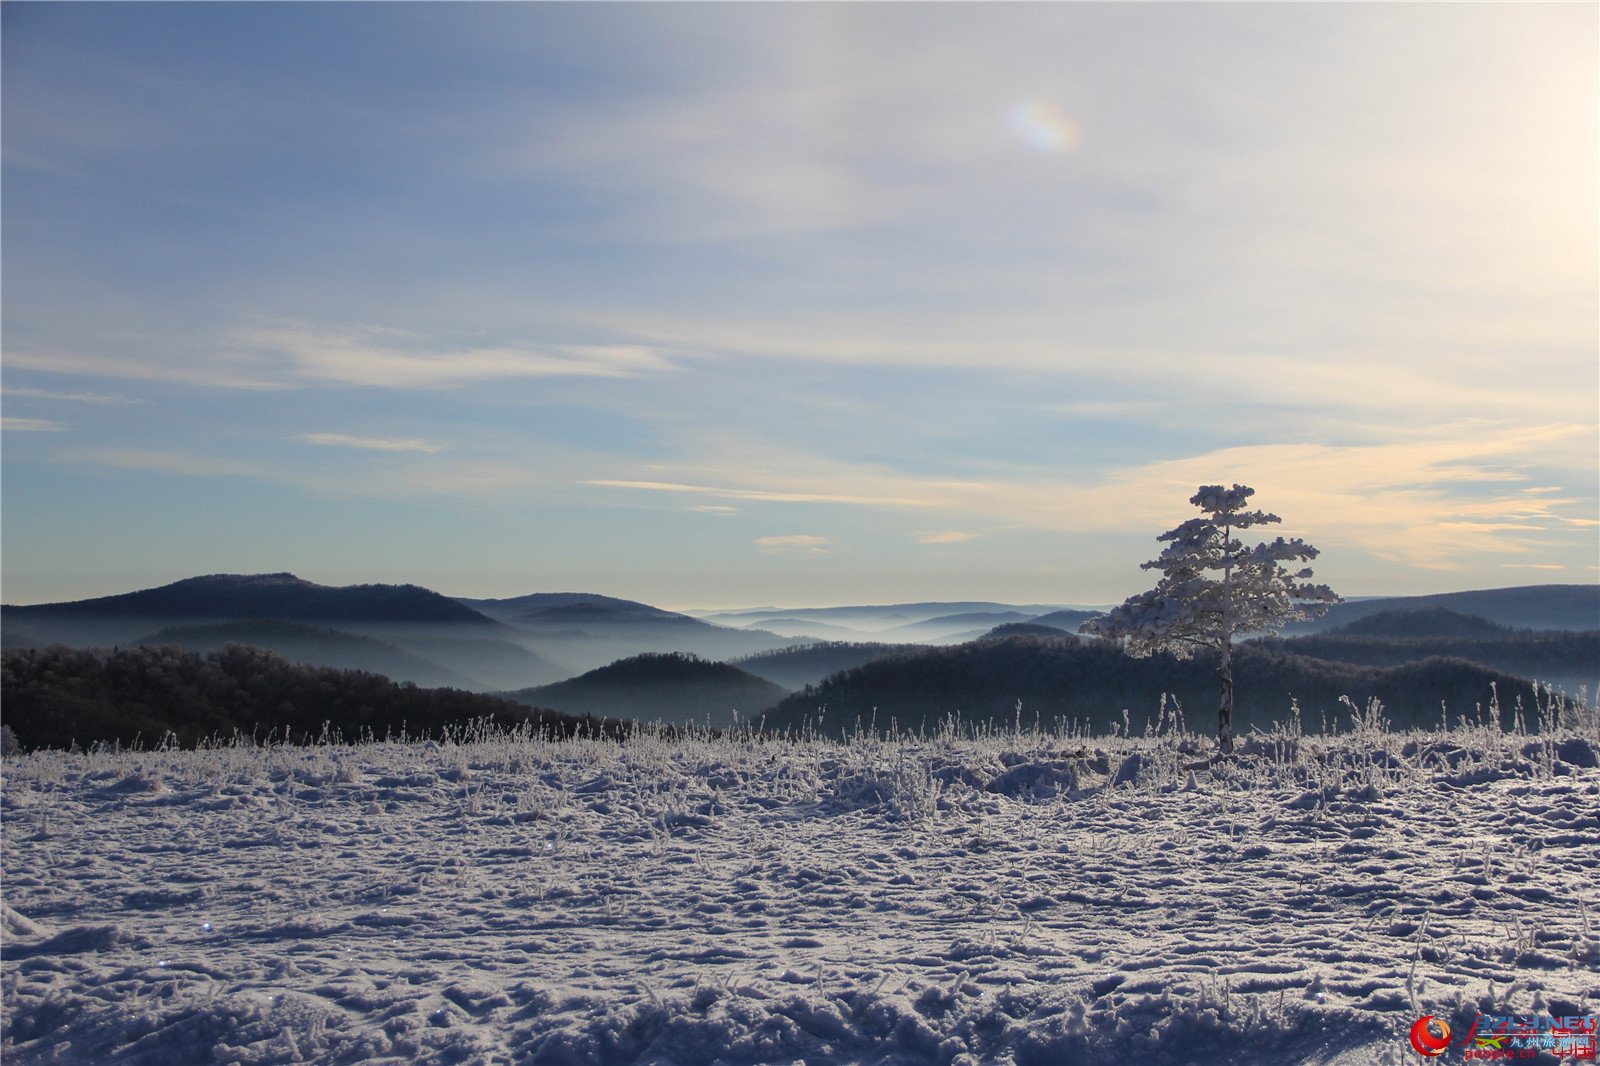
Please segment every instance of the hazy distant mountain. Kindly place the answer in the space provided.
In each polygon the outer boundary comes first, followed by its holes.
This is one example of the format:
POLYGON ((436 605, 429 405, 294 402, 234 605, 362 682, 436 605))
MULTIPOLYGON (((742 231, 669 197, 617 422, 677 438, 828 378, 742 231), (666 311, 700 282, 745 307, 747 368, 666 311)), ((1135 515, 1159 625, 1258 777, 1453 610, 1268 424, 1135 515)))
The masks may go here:
POLYGON ((628 718, 646 722, 732 724, 736 709, 741 720, 753 720, 789 693, 786 689, 730 665, 676 652, 672 654, 644 654, 621 660, 559 683, 506 693, 508 697, 533 706, 549 707, 567 714, 589 714, 628 718))
POLYGON ((868 635, 860 630, 812 619, 778 617, 764 619, 757 623, 750 623, 746 628, 762 630, 791 638, 809 637, 821 640, 858 640, 868 635))
MULTIPOLYGON (((1269 637, 1249 642, 1266 650, 1350 664, 1385 667, 1442 656, 1468 661, 1524 678, 1537 680, 1575 695, 1582 686, 1592 693, 1600 687, 1600 632, 1501 630, 1489 636, 1426 636, 1366 635, 1342 629, 1329 632, 1286 638, 1269 637)), ((1388 619, 1379 627, 1386 630, 1397 624, 1388 612, 1373 619, 1388 619)))
POLYGON ((497 636, 471 636, 432 632, 412 637, 397 635, 393 641, 402 648, 445 664, 478 682, 477 688, 487 691, 498 691, 554 682, 574 675, 576 671, 564 664, 556 662, 521 644, 500 637, 497 629, 497 636))
POLYGON ((484 684, 384 641, 327 628, 274 619, 249 619, 227 622, 167 627, 134 640, 130 644, 175 647, 197 652, 216 651, 229 644, 239 644, 270 651, 294 663, 346 670, 361 670, 428 687, 482 689, 484 684))
POLYGON ((5 650, 41 647, 50 643, 15 625, 7 624, 0 628, 0 648, 5 650))
POLYGON ((507 599, 466 599, 459 602, 517 629, 512 639, 536 646, 539 652, 584 671, 635 654, 680 652, 719 660, 785 646, 796 639, 757 629, 732 628, 634 601, 584 593, 538 593, 507 599))
POLYGON ((458 598, 456 602, 504 623, 526 628, 580 627, 586 624, 708 624, 696 619, 638 602, 588 593, 536 593, 512 598, 494 599, 458 598))
POLYGON ((310 623, 343 623, 346 630, 358 626, 367 632, 388 627, 495 627, 491 619, 435 592, 413 585, 365 585, 334 587, 315 584, 286 573, 249 575, 213 575, 191 578, 160 587, 117 595, 68 602, 3 608, 4 625, 18 624, 42 640, 79 644, 119 643, 133 639, 166 622, 192 623, 271 618, 310 623))
POLYGON ((1034 623, 1064 630, 1074 634, 1083 623, 1102 614, 1098 611, 1074 608, 1059 610, 1032 618, 1034 623))
POLYGON ((1442 607, 1430 607, 1386 609, 1357 619, 1328 631, 1328 635, 1407 638, 1430 637, 1496 637, 1513 633, 1513 629, 1479 616, 1465 614, 1442 607))
MULTIPOLYGON (((953 615, 983 615, 1012 613, 1028 618, 1059 610, 1055 605, 1016 605, 985 601, 938 601, 880 605, 854 605, 820 608, 766 608, 717 612, 705 615, 706 620, 731 625, 762 625, 768 619, 783 619, 787 621, 819 621, 841 626, 877 638, 887 636, 886 631, 900 627, 912 626, 953 615)), ((973 627, 973 622, 957 622, 946 627, 946 631, 954 632, 973 627)))
POLYGON ((1076 635, 1060 628, 1033 622, 1015 622, 998 625, 978 639, 1001 639, 1014 636, 1033 636, 1058 639, 1078 639, 1076 635))
POLYGON ((418 586, 374 584, 338 587, 318 585, 287 573, 247 575, 209 575, 182 580, 164 586, 123 594, 62 603, 6 608, 24 614, 63 614, 178 618, 217 617, 338 621, 343 620, 480 624, 490 624, 486 617, 444 596, 418 586))
POLYGON ((1549 629, 1590 630, 1600 628, 1600 585, 1569 585, 1526 586, 1420 596, 1388 597, 1352 600, 1332 606, 1323 618, 1286 627, 1283 635, 1325 631, 1341 627, 1368 616, 1395 609, 1410 610, 1440 608, 1488 619, 1503 626, 1541 630, 1549 629))
POLYGON ((876 642, 829 642, 785 648, 733 660, 731 665, 793 691, 820 682, 830 675, 879 659, 920 649, 922 645, 895 644, 876 642))
MULTIPOLYGON (((830 677, 814 687, 788 697, 767 715, 769 726, 798 727, 809 720, 830 734, 849 730, 857 720, 914 729, 935 729, 947 716, 959 713, 965 722, 1013 724, 1019 699, 1023 725, 1079 722, 1101 733, 1120 722, 1125 707, 1135 731, 1157 717, 1163 692, 1179 698, 1191 729, 1214 731, 1218 695, 1214 657, 1180 661, 1164 654, 1136 660, 1106 642, 1015 637, 925 650, 880 659, 830 677)), ((1243 731, 1289 717, 1291 698, 1297 699, 1307 726, 1319 729, 1323 719, 1348 725, 1350 714, 1338 701, 1345 694, 1362 706, 1370 696, 1382 699, 1396 728, 1436 725, 1443 700, 1454 717, 1489 701, 1495 681, 1508 718, 1515 694, 1531 694, 1531 686, 1514 676, 1461 660, 1438 658, 1387 668, 1364 667, 1291 655, 1248 644, 1235 651, 1236 729, 1243 731)))
POLYGON ((1013 610, 1008 611, 964 612, 939 616, 882 630, 873 635, 881 639, 917 641, 927 643, 950 643, 969 638, 967 634, 982 634, 997 625, 1033 620, 1034 614, 1013 610))

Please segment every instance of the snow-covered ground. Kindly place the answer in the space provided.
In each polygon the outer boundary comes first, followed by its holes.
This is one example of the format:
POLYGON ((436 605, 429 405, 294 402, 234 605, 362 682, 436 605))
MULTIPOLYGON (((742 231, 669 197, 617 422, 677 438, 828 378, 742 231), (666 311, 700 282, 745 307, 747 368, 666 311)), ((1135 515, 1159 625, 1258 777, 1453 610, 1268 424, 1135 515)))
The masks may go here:
POLYGON ((477 743, 27 755, 3 762, 4 1059, 6 1063, 784 1063, 1415 1062, 1405 1032, 1423 1012, 1469 1024, 1475 1009, 1585 1014, 1600 1010, 1600 778, 1592 729, 1557 746, 1486 731, 1254 743, 1224 772, 1210 772, 1194 739, 1090 740, 1028 736, 849 743, 640 737, 628 743, 503 739, 477 743))

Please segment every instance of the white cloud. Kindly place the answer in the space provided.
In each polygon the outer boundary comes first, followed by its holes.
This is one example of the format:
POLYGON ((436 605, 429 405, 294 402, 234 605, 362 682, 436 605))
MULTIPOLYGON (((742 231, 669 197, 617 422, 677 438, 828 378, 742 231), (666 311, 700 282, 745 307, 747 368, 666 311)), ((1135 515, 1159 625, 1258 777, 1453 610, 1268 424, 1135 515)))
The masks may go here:
MULTIPOLYGON (((8 396, 32 398, 106 406, 140 405, 148 401, 111 394, 80 392, 59 392, 37 388, 14 386, 2 386, 0 390, 0 394, 8 396)), ((7 362, 12 358, 8 354, 7 362)))
POLYGON ((51 432, 62 431, 67 428, 63 423, 47 419, 14 417, 6 416, 0 418, 0 430, 24 432, 51 432))
POLYGON ((1239 446, 1112 468, 1070 479, 1019 467, 984 482, 896 473, 883 467, 724 439, 696 465, 679 468, 685 473, 717 473, 717 481, 601 480, 587 483, 614 489, 794 503, 843 503, 892 513, 910 507, 948 517, 952 526, 907 533, 923 543, 953 543, 973 537, 956 526, 978 518, 997 535, 1008 530, 1132 536, 1156 551, 1155 535, 1192 515, 1187 499, 1200 484, 1238 481, 1256 487, 1261 506, 1285 517, 1285 532, 1304 536, 1325 550, 1362 553, 1432 570, 1454 568, 1476 560, 1548 552, 1552 544, 1592 538, 1592 501, 1551 488, 1551 470, 1572 471, 1577 479, 1592 469, 1595 426, 1575 423, 1533 426, 1471 422, 1359 446, 1297 443, 1239 446))
MULTIPOLYGON (((70 375, 170 382, 179 384, 238 389, 278 389, 331 385, 350 385, 400 389, 437 388, 500 380, 561 377, 624 378, 676 369, 672 360, 659 348, 634 344, 578 345, 569 344, 460 346, 392 328, 332 329, 296 326, 236 330, 197 351, 183 351, 177 346, 152 353, 127 348, 115 354, 19 351, 5 353, 5 367, 70 375)), ((105 403, 128 401, 86 393, 69 394, 7 389, 10 393, 105 403)))
POLYGON ((830 547, 834 542, 829 538, 815 535, 796 534, 761 537, 754 541, 764 554, 799 554, 816 555, 831 554, 830 547))
POLYGON ((970 533, 957 531, 920 533, 915 538, 918 544, 933 545, 961 543, 973 540, 978 535, 970 533))
POLYGON ((859 495, 825 491, 724 487, 653 481, 596 479, 581 482, 588 485, 623 490, 692 494, 743 500, 788 503, 820 503, 875 507, 938 507, 937 499, 881 495, 859 495))
POLYGON ((306 433, 297 439, 310 444, 347 447, 357 449, 396 452, 411 452, 438 453, 444 449, 444 445, 421 438, 372 438, 330 433, 306 433))
POLYGON ((566 376, 616 378, 672 369, 672 364, 661 352, 647 347, 561 345, 538 349, 509 346, 450 348, 391 330, 333 331, 279 328, 241 332, 239 342, 257 354, 288 360, 290 380, 395 388, 427 388, 490 380, 566 376))
POLYGON ((69 352, 44 353, 24 350, 5 352, 4 362, 8 369, 25 369, 66 375, 154 381, 201 386, 246 389, 272 389, 286 387, 287 383, 275 379, 269 370, 250 366, 236 357, 223 355, 212 358, 189 358, 167 354, 157 357, 147 357, 134 353, 123 355, 91 355, 69 352))

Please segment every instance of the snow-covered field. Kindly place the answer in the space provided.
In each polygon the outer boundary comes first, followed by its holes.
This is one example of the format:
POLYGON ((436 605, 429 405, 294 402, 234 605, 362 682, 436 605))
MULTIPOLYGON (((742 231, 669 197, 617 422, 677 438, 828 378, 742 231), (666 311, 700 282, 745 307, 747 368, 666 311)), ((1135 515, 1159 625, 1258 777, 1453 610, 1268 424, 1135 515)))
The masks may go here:
POLYGON ((3 793, 5 1063, 785 1063, 1414 1062, 1405 1032, 1423 1012, 1469 1024, 1475 1009, 1585 1014, 1600 1010, 1600 779, 1592 727, 1557 744, 1485 731, 1252 742, 1226 771, 1210 772, 1195 739, 1089 740, 1029 736, 847 743, 722 739, 549 742, 526 738, 470 743, 30 755, 5 759, 3 793))

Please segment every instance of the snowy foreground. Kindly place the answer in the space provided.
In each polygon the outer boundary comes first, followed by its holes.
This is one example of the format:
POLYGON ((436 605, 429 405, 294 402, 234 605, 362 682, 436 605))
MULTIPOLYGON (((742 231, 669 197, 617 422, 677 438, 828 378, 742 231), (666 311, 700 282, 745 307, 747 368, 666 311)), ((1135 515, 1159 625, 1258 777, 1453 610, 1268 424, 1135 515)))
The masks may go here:
POLYGON ((1405 1033, 1423 1012, 1466 1026, 1477 1009, 1583 1014, 1600 1010, 1600 780, 1592 728, 1557 745, 1485 731, 1252 743, 1225 773, 1211 773, 1196 740, 1066 740, 1022 735, 976 740, 789 742, 725 739, 370 745, 13 757, 3 763, 5 1063, 781 1063, 1418 1062, 1405 1033))

